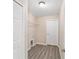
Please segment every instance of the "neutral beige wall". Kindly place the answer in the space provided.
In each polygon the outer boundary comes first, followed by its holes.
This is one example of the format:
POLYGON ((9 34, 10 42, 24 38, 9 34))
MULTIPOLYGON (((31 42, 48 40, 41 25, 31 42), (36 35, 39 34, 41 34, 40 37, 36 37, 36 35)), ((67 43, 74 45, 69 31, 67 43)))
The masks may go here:
POLYGON ((35 22, 36 18, 37 17, 34 17, 29 11, 29 20, 28 24, 29 22, 28 28, 29 26, 28 33, 29 31, 28 36, 29 34, 28 43, 28 49, 30 49, 32 47, 30 43, 32 39, 34 43, 33 46, 35 45, 35 26, 36 20, 35 22))
POLYGON ((40 17, 37 19, 37 24, 36 29, 37 33, 36 31, 36 43, 39 44, 45 44, 45 40, 46 38, 45 33, 46 35, 45 31, 46 33, 45 26, 45 20, 40 17))
POLYGON ((37 23, 36 30, 37 28, 36 33, 36 43, 39 44, 46 44, 46 35, 47 37, 46 30, 46 22, 47 20, 51 20, 55 21, 53 20, 58 19, 57 16, 47 16, 43 17, 38 17, 36 21, 37 23))
POLYGON ((64 3, 63 3, 61 8, 60 15, 60 22, 59 20, 60 24, 59 27, 60 27, 59 31, 60 29, 59 37, 60 35, 59 39, 60 37, 59 43, 62 49, 66 48, 65 47, 65 41, 64 43, 65 39, 64 36, 65 32, 64 34, 65 28, 64 30, 65 24, 64 26, 65 22, 65 13, 64 15, 65 12, 64 7, 64 3))
POLYGON ((64 30, 65 24, 64 26, 65 22, 65 12, 64 8, 65 10, 64 4, 64 0, 63 3, 61 7, 60 15, 59 18, 60 18, 59 23, 59 45, 60 49, 61 59, 65 59, 65 54, 63 50, 64 48, 65 50, 65 37, 64 39, 65 32, 65 28, 64 30))

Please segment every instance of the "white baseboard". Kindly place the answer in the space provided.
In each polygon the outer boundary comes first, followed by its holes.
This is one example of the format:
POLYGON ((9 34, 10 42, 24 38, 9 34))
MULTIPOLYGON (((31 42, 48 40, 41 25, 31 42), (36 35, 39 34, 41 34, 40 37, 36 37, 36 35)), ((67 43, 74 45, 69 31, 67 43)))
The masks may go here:
POLYGON ((32 45, 32 46, 28 48, 28 51, 33 47, 37 45, 35 44, 32 45))
POLYGON ((57 44, 53 44, 41 43, 37 43, 35 44, 44 45, 54 45, 59 47, 59 45, 57 44))
POLYGON ((32 47, 36 46, 35 42, 31 47, 32 47))
POLYGON ((28 49, 28 52, 31 48, 30 46, 28 49))
POLYGON ((46 45, 48 44, 42 43, 37 43, 36 44, 42 45, 46 45))

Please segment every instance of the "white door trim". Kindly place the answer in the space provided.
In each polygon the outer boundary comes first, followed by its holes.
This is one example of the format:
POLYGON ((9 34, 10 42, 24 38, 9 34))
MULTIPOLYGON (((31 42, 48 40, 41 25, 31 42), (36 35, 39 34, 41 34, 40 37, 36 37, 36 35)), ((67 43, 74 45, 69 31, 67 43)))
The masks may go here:
POLYGON ((47 41, 48 37, 46 36, 47 40, 46 38, 46 45, 58 45, 58 24, 58 20, 57 19, 55 20, 47 20, 46 23, 46 35, 49 35, 48 34, 47 30, 48 32, 47 27, 48 21, 57 21, 57 42, 56 40, 57 43, 55 44, 49 44, 47 41))

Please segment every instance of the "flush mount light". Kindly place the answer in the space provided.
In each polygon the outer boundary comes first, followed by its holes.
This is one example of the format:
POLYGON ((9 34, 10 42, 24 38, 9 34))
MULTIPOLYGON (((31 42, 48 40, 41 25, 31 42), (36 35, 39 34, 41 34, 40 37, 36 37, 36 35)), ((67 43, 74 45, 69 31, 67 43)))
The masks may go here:
POLYGON ((40 1, 39 3, 40 7, 45 8, 46 6, 45 2, 44 1, 40 1))

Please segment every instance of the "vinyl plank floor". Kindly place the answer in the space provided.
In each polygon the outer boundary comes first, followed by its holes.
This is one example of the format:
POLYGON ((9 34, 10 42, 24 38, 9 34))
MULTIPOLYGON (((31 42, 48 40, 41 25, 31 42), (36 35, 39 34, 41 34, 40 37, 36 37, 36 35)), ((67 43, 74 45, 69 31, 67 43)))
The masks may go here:
POLYGON ((62 59, 60 57, 59 48, 57 46, 47 45, 48 46, 41 45, 37 45, 33 47, 28 51, 28 59, 62 59))

